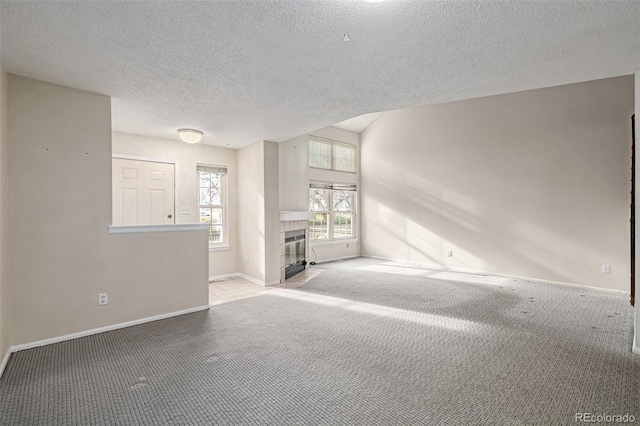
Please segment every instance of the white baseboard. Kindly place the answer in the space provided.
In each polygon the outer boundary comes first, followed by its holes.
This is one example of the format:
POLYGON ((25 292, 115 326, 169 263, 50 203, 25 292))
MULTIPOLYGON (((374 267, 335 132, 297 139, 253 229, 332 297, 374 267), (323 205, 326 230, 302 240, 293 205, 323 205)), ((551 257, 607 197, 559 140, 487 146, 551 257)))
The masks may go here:
POLYGON ((213 282, 213 281, 236 277, 240 274, 236 273, 231 273, 229 274, 224 274, 220 275, 212 276, 209 277, 209 283, 213 282))
POLYGON ((558 285, 577 287, 595 290, 599 290, 627 294, 631 294, 627 291, 617 290, 572 283, 562 282, 542 279, 538 278, 528 277, 484 271, 438 265, 434 264, 423 263, 401 259, 388 258, 384 257, 362 254, 359 257, 363 257, 388 261, 401 262, 421 268, 432 270, 439 270, 462 273, 469 274, 479 274, 491 276, 510 278, 517 279, 540 282, 558 285))
POLYGON ((150 322, 173 317, 201 311, 208 310, 210 306, 206 305, 168 313, 140 319, 121 323, 97 328, 65 335, 41 340, 12 346, 11 345, 10 352, 15 352, 70 340, 114 330, 150 322))
POLYGON ((241 273, 237 273, 236 276, 240 277, 247 280, 259 285, 264 286, 268 286, 273 285, 280 284, 280 280, 276 280, 267 282, 265 281, 259 280, 255 278, 241 273))
POLYGON ((325 263, 334 261, 343 260, 354 258, 361 257, 359 254, 357 255, 352 255, 340 257, 333 258, 320 260, 315 261, 316 264, 325 263))
POLYGON ((252 282, 259 285, 263 286, 265 285, 264 281, 259 280, 250 276, 240 273, 236 273, 237 276, 252 282))
POLYGON ((209 283, 213 282, 213 281, 227 278, 238 277, 245 279, 261 286, 268 286, 273 285, 280 284, 280 280, 270 281, 271 282, 262 281, 247 275, 240 273, 233 273, 229 274, 226 274, 214 276, 209 277, 209 283))
POLYGON ((8 362, 9 358, 11 354, 11 348, 9 348, 6 352, 0 364, 0 379, 8 362))

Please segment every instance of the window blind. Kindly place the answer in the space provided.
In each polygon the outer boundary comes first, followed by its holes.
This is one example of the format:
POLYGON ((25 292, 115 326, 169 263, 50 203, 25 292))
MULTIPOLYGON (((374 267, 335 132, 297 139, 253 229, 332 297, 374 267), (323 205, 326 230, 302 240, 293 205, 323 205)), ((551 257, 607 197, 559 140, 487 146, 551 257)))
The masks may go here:
POLYGON ((223 174, 227 174, 227 167, 225 166, 217 166, 201 165, 197 165, 197 171, 207 172, 214 173, 223 174))
POLYGON ((337 190, 346 191, 356 191, 357 189, 356 184, 329 183, 317 182, 310 182, 310 188, 315 189, 337 190))

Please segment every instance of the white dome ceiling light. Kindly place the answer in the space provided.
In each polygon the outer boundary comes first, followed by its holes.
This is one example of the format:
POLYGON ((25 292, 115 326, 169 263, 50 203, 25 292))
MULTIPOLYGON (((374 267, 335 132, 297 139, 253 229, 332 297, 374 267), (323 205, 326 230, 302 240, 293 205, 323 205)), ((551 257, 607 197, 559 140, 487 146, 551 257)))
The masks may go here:
POLYGON ((187 143, 194 144, 200 142, 203 136, 203 132, 198 130, 192 129, 178 129, 178 133, 181 140, 187 143))

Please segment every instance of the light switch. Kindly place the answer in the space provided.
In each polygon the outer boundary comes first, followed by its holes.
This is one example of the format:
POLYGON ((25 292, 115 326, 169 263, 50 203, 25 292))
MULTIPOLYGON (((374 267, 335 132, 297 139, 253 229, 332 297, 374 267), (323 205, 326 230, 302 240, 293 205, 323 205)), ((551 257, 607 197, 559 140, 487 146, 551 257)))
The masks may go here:
POLYGON ((187 206, 181 206, 180 209, 180 214, 183 215, 190 215, 191 213, 191 208, 187 206))

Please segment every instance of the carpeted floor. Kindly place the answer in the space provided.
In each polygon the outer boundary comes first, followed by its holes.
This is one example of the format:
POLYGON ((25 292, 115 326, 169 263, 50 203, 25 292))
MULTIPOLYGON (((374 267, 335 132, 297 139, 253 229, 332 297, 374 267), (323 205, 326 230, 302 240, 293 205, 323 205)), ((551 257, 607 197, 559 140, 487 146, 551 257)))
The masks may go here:
POLYGON ((459 425, 463 424, 554 425, 574 424, 575 413, 640 415, 640 356, 630 354, 633 312, 624 294, 504 278, 432 271, 362 258, 316 266, 327 270, 300 288, 268 292, 261 296, 213 306, 210 310, 12 354, 0 384, 0 425, 290 425, 385 425, 394 424, 459 425))

